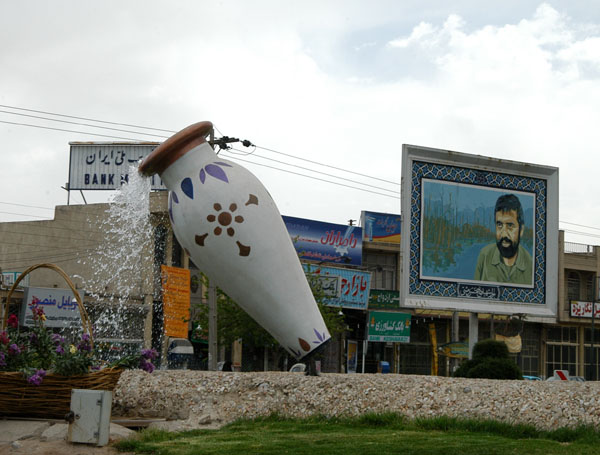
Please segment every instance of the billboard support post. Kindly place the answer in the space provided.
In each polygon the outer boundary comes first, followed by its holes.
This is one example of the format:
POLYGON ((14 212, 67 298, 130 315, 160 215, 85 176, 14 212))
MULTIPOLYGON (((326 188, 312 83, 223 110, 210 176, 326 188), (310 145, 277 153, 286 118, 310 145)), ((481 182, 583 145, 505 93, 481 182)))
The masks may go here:
POLYGON ((594 380, 596 375, 595 372, 596 365, 594 351, 594 341, 595 321, 595 309, 596 301, 592 302, 592 307, 591 330, 591 343, 590 361, 592 369, 591 375, 591 379, 594 380))
POLYGON ((473 350, 474 346, 478 341, 478 313, 470 313, 469 316, 469 359, 472 359, 473 355, 473 350))
MULTIPOLYGON (((460 320, 458 311, 454 311, 452 314, 451 341, 454 343, 459 341, 459 324, 460 320)), ((458 361, 455 357, 450 359, 451 372, 453 373, 458 366, 458 361)))

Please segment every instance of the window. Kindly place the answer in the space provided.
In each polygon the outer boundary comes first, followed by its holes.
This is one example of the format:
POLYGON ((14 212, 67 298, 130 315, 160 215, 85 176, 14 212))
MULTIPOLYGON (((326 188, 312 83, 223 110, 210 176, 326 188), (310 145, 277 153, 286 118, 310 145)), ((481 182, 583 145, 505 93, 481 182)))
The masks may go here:
POLYGON ((553 375, 554 370, 568 370, 570 375, 577 375, 577 362, 578 332, 577 327, 553 327, 548 329, 547 338, 547 353, 546 374, 548 377, 553 375))
POLYGON ((371 288, 376 289, 381 289, 396 290, 397 274, 397 253, 365 253, 363 264, 371 274, 371 288))
POLYGON ((580 300, 580 276, 578 272, 570 271, 572 272, 568 272, 567 281, 567 302, 576 301, 580 300))
POLYGON ((594 292, 594 288, 595 276, 593 275, 588 275, 585 281, 586 281, 585 295, 584 297, 585 301, 593 301, 595 297, 594 292))
POLYGON ((541 327, 538 325, 534 325, 526 324, 522 334, 522 348, 520 358, 521 367, 523 374, 537 376, 539 373, 540 341, 540 337, 541 327))

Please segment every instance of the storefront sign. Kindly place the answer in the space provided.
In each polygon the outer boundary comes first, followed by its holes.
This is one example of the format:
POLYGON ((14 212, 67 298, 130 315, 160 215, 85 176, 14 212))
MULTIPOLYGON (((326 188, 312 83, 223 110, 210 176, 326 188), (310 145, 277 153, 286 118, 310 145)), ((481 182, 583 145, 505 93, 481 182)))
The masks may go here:
POLYGON ((326 223, 307 219, 283 216, 283 220, 290 235, 300 258, 306 260, 335 263, 346 265, 362 265, 362 231, 361 227, 326 223))
MULTIPOLYGON (((3 271, 1 275, 1 285, 6 288, 10 288, 16 281, 22 272, 3 271)), ((29 286, 29 275, 26 275, 20 282, 18 287, 21 288, 29 286)))
POLYGON ((380 242, 400 244, 401 238, 401 215, 363 211, 361 214, 361 225, 363 226, 364 240, 371 242, 380 242))
POLYGON ((369 299, 368 309, 399 309, 399 291, 385 290, 375 289, 371 289, 369 299))
POLYGON ((411 316, 409 313, 389 312, 370 311, 368 318, 368 342, 395 342, 408 343, 410 340, 410 328, 411 316))
MULTIPOLYGON (((26 326, 34 326, 32 308, 37 307, 43 309, 46 319, 44 323, 46 327, 62 328, 81 325, 81 319, 77 302, 72 291, 67 289, 26 287, 25 289, 22 307, 20 324, 26 326)), ((83 291, 79 291, 81 296, 85 293, 83 291)))
MULTIPOLYGON (((129 166, 136 166, 139 161, 145 158, 157 147, 159 143, 130 143, 126 144, 112 143, 70 143, 69 190, 116 190, 129 180, 129 166)), ((152 190, 167 190, 160 178, 156 175, 151 178, 152 190)))
POLYGON ((161 275, 163 295, 163 303, 164 325, 165 335, 176 338, 188 338, 188 322, 190 318, 190 271, 185 269, 161 265, 161 275))
POLYGON ((370 288, 371 276, 370 272, 314 265, 305 263, 303 266, 305 273, 310 276, 326 278, 329 277, 339 277, 339 297, 325 297, 322 302, 329 306, 366 310, 368 302, 370 288))
MULTIPOLYGON (((570 317, 592 318, 592 308, 595 304, 591 302, 571 301, 570 312, 570 317)), ((600 303, 596 302, 595 305, 595 312, 594 317, 600 319, 600 303)))
POLYGON ((438 350, 441 355, 452 358, 468 358, 469 348, 468 343, 460 342, 452 342, 444 344, 438 346, 438 350))

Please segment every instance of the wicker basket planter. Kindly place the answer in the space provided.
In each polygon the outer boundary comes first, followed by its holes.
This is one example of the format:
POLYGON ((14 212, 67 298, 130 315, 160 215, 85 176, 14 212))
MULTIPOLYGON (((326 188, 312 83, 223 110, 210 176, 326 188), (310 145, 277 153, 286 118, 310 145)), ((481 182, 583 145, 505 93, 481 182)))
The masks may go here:
POLYGON ((47 374, 41 385, 35 385, 29 384, 20 372, 0 372, 0 416, 48 418, 64 418, 70 409, 71 389, 114 390, 123 370, 114 368, 107 368, 102 370, 79 376, 62 376, 51 374, 47 374))
MULTIPOLYGON (((92 371, 83 375, 63 376, 47 372, 40 385, 29 384, 21 371, 0 371, 0 416, 12 416, 46 418, 64 418, 70 409, 71 395, 71 389, 87 389, 112 391, 116 386, 123 369, 119 368, 107 368, 97 371, 92 371)), ((63 277, 73 292, 78 305, 82 323, 83 331, 89 335, 91 347, 93 346, 92 331, 92 325, 86 311, 79 293, 66 273, 55 264, 40 264, 30 267, 22 273, 14 283, 7 296, 3 316, 0 321, 0 331, 6 330, 11 296, 19 283, 28 273, 39 268, 46 268, 55 271, 63 277)))

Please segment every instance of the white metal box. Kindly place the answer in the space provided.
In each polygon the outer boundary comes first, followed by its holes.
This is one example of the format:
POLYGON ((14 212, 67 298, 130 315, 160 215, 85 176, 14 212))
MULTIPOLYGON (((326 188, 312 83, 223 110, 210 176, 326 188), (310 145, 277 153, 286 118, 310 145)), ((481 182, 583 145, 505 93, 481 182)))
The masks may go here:
POLYGON ((107 445, 109 438, 112 397, 112 392, 108 391, 95 390, 73 389, 71 397, 71 411, 72 420, 69 424, 67 438, 69 442, 93 444, 100 446, 107 445))

